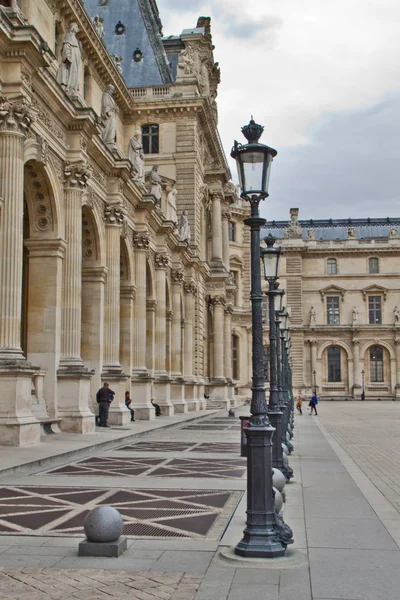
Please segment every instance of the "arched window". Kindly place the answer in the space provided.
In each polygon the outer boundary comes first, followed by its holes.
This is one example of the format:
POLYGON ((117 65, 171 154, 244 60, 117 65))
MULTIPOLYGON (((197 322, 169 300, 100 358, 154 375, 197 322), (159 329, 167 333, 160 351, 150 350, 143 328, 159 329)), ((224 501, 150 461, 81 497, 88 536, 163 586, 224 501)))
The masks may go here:
POLYGON ((341 351, 340 347, 329 347, 327 351, 328 361, 327 370, 328 368, 328 382, 341 382, 341 351))
POLYGON ((374 383, 377 382, 384 382, 383 359, 383 348, 379 346, 372 346, 370 349, 370 381, 374 383))
POLYGON ((327 261, 327 274, 337 274, 337 260, 334 258, 329 258, 327 261))
POLYGON ((144 154, 159 154, 159 126, 156 124, 151 124, 142 126, 142 145, 144 154))
POLYGON ((232 335, 232 377, 235 381, 239 379, 239 337, 236 335, 232 335))
POLYGON ((377 257, 371 257, 373 258, 369 258, 369 272, 370 274, 379 273, 379 261, 377 257))

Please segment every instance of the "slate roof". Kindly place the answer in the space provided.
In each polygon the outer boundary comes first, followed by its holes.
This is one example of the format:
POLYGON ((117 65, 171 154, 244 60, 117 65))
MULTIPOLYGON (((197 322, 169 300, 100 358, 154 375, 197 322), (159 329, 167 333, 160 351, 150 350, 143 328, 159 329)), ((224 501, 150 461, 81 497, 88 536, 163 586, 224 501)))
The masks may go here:
MULTIPOLYGON (((302 228, 302 236, 305 241, 307 238, 307 229, 313 229, 316 241, 325 240, 338 240, 342 241, 348 239, 348 228, 352 227, 356 230, 356 239, 368 239, 387 238, 390 229, 395 228, 400 235, 400 218, 388 218, 345 219, 307 220, 299 220, 299 223, 302 228)), ((270 233, 278 239, 284 238, 284 232, 291 220, 286 221, 267 221, 266 225, 262 228, 262 238, 270 233)))

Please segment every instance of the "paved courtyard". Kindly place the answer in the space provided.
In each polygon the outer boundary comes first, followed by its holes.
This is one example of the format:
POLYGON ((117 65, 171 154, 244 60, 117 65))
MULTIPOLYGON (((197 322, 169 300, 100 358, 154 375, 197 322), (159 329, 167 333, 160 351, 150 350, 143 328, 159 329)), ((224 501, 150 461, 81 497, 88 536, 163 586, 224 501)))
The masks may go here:
MULTIPOLYGON (((286 488, 285 520, 293 528, 295 540, 285 558, 272 561, 247 561, 233 558, 232 548, 239 540, 244 526, 246 476, 239 453, 237 420, 228 420, 223 412, 215 416, 203 414, 190 423, 175 421, 171 427, 148 431, 145 438, 130 436, 128 442, 121 438, 113 447, 92 448, 87 455, 69 453, 50 463, 32 466, 26 471, 0 474, 0 599, 55 600, 129 598, 143 600, 244 600, 399 600, 400 544, 400 452, 396 450, 396 440, 400 432, 400 403, 320 403, 318 417, 297 416, 292 465, 296 477, 286 488), (77 557, 77 547, 82 535, 82 523, 89 509, 100 504, 114 504, 123 514, 129 550, 118 559, 77 557)), ((244 415, 247 407, 237 412, 244 415)))

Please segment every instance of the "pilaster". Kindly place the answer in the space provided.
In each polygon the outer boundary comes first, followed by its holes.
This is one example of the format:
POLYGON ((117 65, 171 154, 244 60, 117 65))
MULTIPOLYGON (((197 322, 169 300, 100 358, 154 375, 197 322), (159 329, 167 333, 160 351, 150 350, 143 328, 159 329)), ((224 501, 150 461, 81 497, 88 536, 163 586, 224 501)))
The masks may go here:
POLYGON ((166 272, 169 265, 169 258, 167 254, 160 253, 156 253, 154 260, 155 264, 156 294, 157 302, 155 320, 155 378, 153 386, 155 399, 162 409, 162 413, 169 416, 173 414, 173 406, 170 396, 170 377, 166 370, 167 334, 166 295, 166 272))
POLYGON ((182 311, 181 307, 182 299, 182 290, 184 273, 182 269, 172 269, 171 274, 172 304, 171 339, 171 400, 174 406, 175 413, 186 413, 188 410, 188 405, 185 400, 184 391, 184 383, 182 371, 182 311))

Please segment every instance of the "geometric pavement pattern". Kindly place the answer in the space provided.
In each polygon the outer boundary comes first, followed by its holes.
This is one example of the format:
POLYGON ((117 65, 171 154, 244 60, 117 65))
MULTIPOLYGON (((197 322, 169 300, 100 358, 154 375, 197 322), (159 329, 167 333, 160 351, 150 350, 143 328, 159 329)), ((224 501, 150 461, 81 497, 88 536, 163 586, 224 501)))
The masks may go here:
POLYGON ((67 569, 49 568, 35 569, 22 567, 18 568, 12 568, 2 567, 0 571, 0 582, 1 598, 16 598, 48 600, 81 600, 85 597, 89 600, 108 600, 125 598, 131 600, 177 600, 194 600, 198 589, 204 576, 202 573, 145 572, 118 571, 94 569, 67 569))
MULTIPOLYGON (((82 537, 85 518, 91 509, 100 505, 111 505, 121 513, 124 523, 124 535, 131 537, 139 537, 204 538, 216 523, 225 506, 231 500, 230 505, 240 497, 240 493, 227 491, 205 490, 156 490, 152 489, 134 490, 91 488, 30 486, 0 487, 0 535, 77 536, 82 537)), ((226 515, 222 515, 221 519, 227 519, 226 515)))
POLYGON ((119 476, 123 477, 138 476, 165 477, 238 479, 242 478, 246 470, 246 459, 236 459, 176 458, 168 458, 163 460, 159 458, 123 457, 105 456, 107 457, 93 457, 81 460, 46 472, 45 474, 53 474, 73 476, 119 476))
POLYGON ((240 431, 241 426, 239 425, 235 421, 218 423, 216 422, 214 423, 202 421, 197 424, 190 424, 186 426, 180 428, 180 430, 213 431, 219 431, 223 430, 228 431, 240 431))
POLYGON ((189 442, 163 442, 156 440, 158 441, 142 441, 115 449, 114 450, 120 451, 124 450, 144 452, 192 452, 190 451, 205 453, 239 453, 240 448, 239 444, 231 443, 211 443, 189 442))

